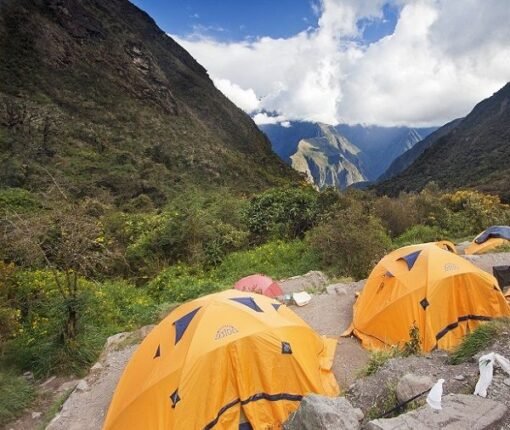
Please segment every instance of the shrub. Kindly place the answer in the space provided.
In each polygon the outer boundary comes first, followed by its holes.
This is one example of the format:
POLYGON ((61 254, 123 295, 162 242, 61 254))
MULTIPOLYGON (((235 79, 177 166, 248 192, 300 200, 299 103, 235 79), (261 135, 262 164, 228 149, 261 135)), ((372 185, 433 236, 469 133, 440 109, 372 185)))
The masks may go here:
POLYGON ((0 372, 0 426, 12 421, 18 417, 32 402, 35 394, 34 389, 24 378, 15 376, 10 373, 0 372))
POLYGON ((233 253, 227 256, 220 266, 214 270, 214 275, 217 279, 221 279, 224 284, 231 285, 241 278, 248 275, 256 273, 262 273, 277 279, 303 274, 318 267, 318 259, 316 255, 307 245, 304 241, 296 240, 291 242, 276 241, 265 244, 251 250, 233 253))
POLYGON ((26 190, 18 188, 6 188, 0 190, 0 216, 4 216, 10 213, 26 213, 35 211, 41 207, 35 196, 26 190))
POLYGON ((385 196, 376 200, 374 204, 374 212, 381 220, 383 224, 387 229, 391 237, 399 236, 412 226, 418 223, 418 210, 416 204, 416 198, 412 195, 402 193, 398 198, 392 198, 385 196))
POLYGON ((220 282, 209 273, 205 273, 200 269, 184 265, 176 265, 164 270, 154 279, 147 286, 149 292, 154 299, 159 303, 166 302, 172 303, 185 301, 199 297, 203 295, 215 292, 226 286, 220 282))
POLYGON ((292 187, 274 188, 253 197, 244 212, 245 221, 255 242, 259 243, 267 240, 290 239, 302 238, 307 230, 315 226, 321 217, 339 197, 334 191, 329 190, 321 194, 308 185, 298 188, 292 187))
POLYGON ((390 247, 391 243, 379 219, 363 212, 359 207, 354 206, 348 209, 338 212, 334 218, 318 226, 307 235, 307 242, 320 258, 321 265, 338 275, 349 276, 359 279, 366 277, 371 269, 390 247))
POLYGON ((423 225, 419 224, 411 227, 398 237, 394 242, 398 247, 420 243, 430 242, 439 240, 443 239, 445 235, 441 231, 438 227, 432 226, 423 225))

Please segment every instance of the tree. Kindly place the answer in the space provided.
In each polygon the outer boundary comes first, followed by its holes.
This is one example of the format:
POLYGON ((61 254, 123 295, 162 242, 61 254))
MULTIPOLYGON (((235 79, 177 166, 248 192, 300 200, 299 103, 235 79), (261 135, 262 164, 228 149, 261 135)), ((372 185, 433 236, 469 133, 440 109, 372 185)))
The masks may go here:
POLYGON ((65 322, 61 335, 63 342, 75 339, 79 331, 80 310, 82 298, 80 284, 80 277, 90 277, 105 267, 111 256, 105 246, 102 225, 97 219, 88 214, 85 205, 59 201, 59 206, 35 214, 23 215, 16 213, 7 214, 2 220, 3 232, 3 250, 5 259, 23 267, 44 267, 50 270, 54 281, 65 307, 65 322))

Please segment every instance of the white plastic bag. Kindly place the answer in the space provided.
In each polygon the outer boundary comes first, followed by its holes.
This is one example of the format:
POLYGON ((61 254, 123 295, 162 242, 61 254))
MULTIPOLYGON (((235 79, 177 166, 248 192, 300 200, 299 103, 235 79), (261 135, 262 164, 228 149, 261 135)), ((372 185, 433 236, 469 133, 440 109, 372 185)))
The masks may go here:
POLYGON ((429 392, 426 400, 430 407, 437 410, 442 410, 441 401, 443 391, 443 387, 444 379, 439 379, 434 385, 429 392))
POLYGON ((475 388, 474 394, 483 397, 487 397, 487 390, 491 383, 493 378, 493 371, 494 361, 496 361, 503 369, 506 373, 510 375, 510 361, 503 356, 499 354, 493 352, 480 357, 479 362, 480 376, 475 388))
POLYGON ((483 356, 479 358, 479 364, 480 376, 475 388, 474 394, 483 397, 487 397, 487 390, 491 383, 493 378, 493 366, 495 358, 495 353, 490 353, 483 356))

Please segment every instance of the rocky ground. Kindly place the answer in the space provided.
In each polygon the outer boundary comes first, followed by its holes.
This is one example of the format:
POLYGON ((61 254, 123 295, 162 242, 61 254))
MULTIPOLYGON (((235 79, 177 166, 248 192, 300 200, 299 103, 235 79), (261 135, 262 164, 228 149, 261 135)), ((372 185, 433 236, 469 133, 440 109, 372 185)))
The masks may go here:
MULTIPOLYGON (((282 288, 287 295, 295 291, 306 291, 313 295, 311 302, 303 307, 292 306, 293 310, 312 326, 318 333, 337 338, 338 344, 333 369, 342 390, 353 405, 363 411, 365 424, 371 419, 379 417, 395 403, 399 381, 405 376, 428 377, 431 382, 443 377, 445 393, 472 393, 478 377, 478 365, 476 361, 454 366, 447 364, 445 353, 437 352, 426 356, 392 359, 374 375, 357 379, 361 369, 365 367, 369 356, 356 339, 338 337, 351 323, 355 293, 361 290, 365 281, 333 283, 320 272, 311 272, 305 275, 282 280, 282 288)), ((42 428, 46 409, 58 399, 72 391, 60 411, 47 428, 51 430, 87 430, 100 429, 115 387, 126 364, 139 343, 152 327, 148 326, 132 333, 123 333, 110 338, 100 359, 84 380, 71 380, 51 379, 39 386, 39 391, 45 392, 46 402, 39 402, 37 410, 33 409, 6 429, 17 430, 42 428)), ((494 380, 487 398, 498 400, 510 407, 510 377, 496 367, 494 380)), ((490 272, 493 265, 510 264, 510 252, 469 257, 474 264, 490 272)), ((510 358, 510 334, 503 335, 491 349, 510 358)), ((497 429, 510 429, 510 416, 502 421, 497 429)))

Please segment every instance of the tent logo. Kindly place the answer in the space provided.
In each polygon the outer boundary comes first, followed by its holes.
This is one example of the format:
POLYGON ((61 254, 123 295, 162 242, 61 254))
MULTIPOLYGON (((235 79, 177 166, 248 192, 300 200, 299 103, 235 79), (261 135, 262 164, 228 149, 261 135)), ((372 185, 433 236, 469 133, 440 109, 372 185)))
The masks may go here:
POLYGON ((219 340, 228 336, 238 333, 238 331, 234 326, 230 325, 225 325, 221 327, 217 330, 214 340, 219 340))
POLYGON ((444 271, 447 272, 455 271, 459 269, 459 268, 456 264, 452 263, 446 263, 444 266, 444 271))

